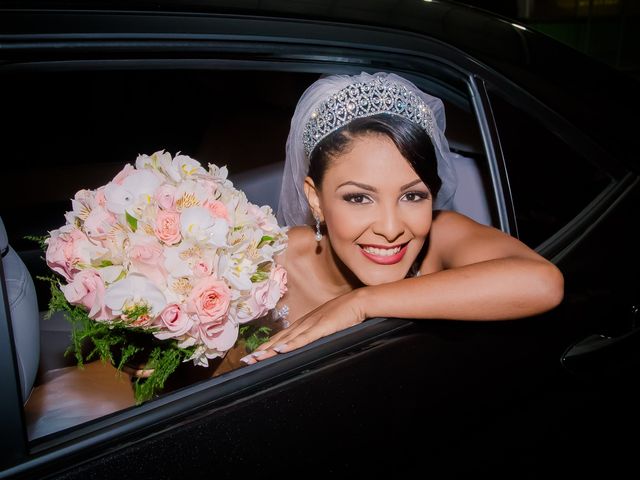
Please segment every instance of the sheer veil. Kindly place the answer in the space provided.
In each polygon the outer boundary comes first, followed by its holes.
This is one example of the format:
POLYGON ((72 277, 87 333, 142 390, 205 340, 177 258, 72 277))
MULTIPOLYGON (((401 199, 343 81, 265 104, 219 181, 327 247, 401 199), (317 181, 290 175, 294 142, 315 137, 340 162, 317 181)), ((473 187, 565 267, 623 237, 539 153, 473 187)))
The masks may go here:
POLYGON ((286 146, 286 158, 277 215, 278 220, 281 225, 291 226, 312 224, 313 220, 304 191, 304 180, 309 170, 309 161, 305 154, 303 140, 305 125, 316 108, 329 97, 351 84, 371 81, 378 77, 405 87, 411 92, 415 93, 431 110, 435 118, 434 131, 432 137, 438 164, 437 169, 442 182, 442 186, 434 204, 434 209, 446 209, 450 207, 456 188, 456 176, 448 143, 444 135, 445 125, 444 105, 440 99, 423 92, 411 82, 395 74, 382 72, 373 74, 363 73, 356 75, 333 75, 322 78, 312 84, 300 97, 293 116, 286 146))

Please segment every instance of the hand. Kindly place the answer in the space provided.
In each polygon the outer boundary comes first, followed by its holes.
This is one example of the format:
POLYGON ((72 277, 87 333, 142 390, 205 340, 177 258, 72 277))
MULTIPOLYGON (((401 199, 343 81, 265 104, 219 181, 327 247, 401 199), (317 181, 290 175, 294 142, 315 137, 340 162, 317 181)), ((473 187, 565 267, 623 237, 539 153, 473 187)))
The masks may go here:
POLYGON ((273 357, 279 353, 286 353, 306 345, 318 339, 360 323, 365 319, 363 309, 358 305, 356 292, 354 291, 329 301, 297 320, 288 328, 278 333, 266 342, 260 345, 253 353, 242 358, 243 362, 250 364, 273 357))

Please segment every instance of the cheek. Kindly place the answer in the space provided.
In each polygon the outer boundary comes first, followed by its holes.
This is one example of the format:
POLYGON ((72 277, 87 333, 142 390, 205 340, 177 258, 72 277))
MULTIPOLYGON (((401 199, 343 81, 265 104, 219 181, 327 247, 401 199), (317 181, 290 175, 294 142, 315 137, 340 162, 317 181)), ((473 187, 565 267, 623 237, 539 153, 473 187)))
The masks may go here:
POLYGON ((357 212, 356 208, 350 205, 334 205, 323 210, 325 223, 330 236, 333 242, 341 241, 352 242, 356 240, 366 229, 368 222, 366 216, 357 212))
POLYGON ((407 224, 413 233, 415 237, 422 238, 426 237, 430 230, 432 222, 432 211, 430 207, 429 208, 421 209, 408 216, 407 224))

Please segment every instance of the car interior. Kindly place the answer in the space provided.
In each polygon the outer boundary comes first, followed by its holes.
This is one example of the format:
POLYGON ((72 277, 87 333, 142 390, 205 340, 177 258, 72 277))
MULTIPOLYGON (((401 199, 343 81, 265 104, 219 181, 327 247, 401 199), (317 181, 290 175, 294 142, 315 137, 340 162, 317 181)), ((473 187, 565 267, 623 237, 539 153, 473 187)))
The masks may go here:
MULTIPOLYGON (((62 225, 74 193, 81 188, 95 188, 108 182, 127 163, 134 163, 137 155, 162 150, 190 155, 201 162, 227 166, 235 186, 243 190, 251 202, 277 208, 289 123, 298 98, 307 86, 319 77, 319 73, 231 70, 146 70, 41 71, 36 75, 17 72, 4 76, 8 91, 16 92, 4 114, 13 120, 9 126, 4 154, 10 158, 5 185, 0 192, 0 244, 29 439, 34 440, 134 405, 129 377, 98 361, 77 369, 74 355, 64 356, 70 339, 70 324, 59 313, 47 319, 48 285, 37 277, 50 275, 38 245, 25 237, 44 234, 62 225)), ((455 160, 459 183, 452 208, 484 224, 495 225, 490 175, 477 121, 466 92, 450 92, 438 82, 419 76, 421 88, 443 98, 447 115, 447 135, 455 160)))

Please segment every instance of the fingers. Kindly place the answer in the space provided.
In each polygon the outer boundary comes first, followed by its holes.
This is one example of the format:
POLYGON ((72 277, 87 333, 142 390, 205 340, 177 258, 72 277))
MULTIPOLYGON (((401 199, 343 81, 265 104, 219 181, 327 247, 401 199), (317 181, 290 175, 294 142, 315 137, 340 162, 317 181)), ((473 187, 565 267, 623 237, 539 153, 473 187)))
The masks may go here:
POLYGON ((249 365, 255 364, 258 360, 263 360, 273 357, 278 353, 272 350, 267 350, 257 351, 257 350, 239 360, 249 365))

